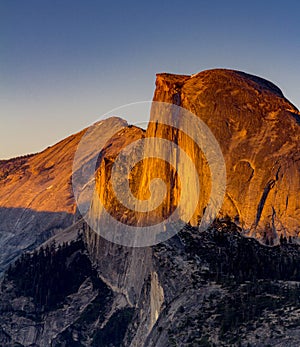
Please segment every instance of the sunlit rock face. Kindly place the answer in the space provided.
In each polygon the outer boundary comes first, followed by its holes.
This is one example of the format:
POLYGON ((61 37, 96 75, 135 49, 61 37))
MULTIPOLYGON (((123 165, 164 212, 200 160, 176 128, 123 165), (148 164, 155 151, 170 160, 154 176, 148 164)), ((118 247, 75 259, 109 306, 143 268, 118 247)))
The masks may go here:
MULTIPOLYGON (((189 217, 184 220, 196 226, 204 215, 210 202, 212 191, 222 189, 220 180, 217 185, 212 178, 212 169, 208 164, 207 156, 209 150, 204 153, 195 140, 197 130, 192 122, 187 127, 185 109, 200 119, 206 124, 214 136, 221 149, 220 161, 224 157, 226 168, 226 188, 224 200, 218 216, 227 215, 251 235, 260 238, 276 240, 281 235, 297 236, 300 231, 299 220, 299 198, 300 187, 299 170, 300 166, 299 137, 299 112, 283 95, 279 88, 270 82, 258 77, 236 71, 216 69, 189 76, 162 74, 157 75, 154 103, 150 115, 150 121, 145 133, 135 127, 123 129, 121 134, 116 134, 101 154, 102 162, 97 172, 95 193, 90 213, 96 224, 103 219, 103 210, 108 211, 115 219, 128 225, 148 226, 162 221, 172 214, 180 203, 184 192, 188 196, 183 207, 189 217), (132 169, 128 177, 130 189, 137 201, 131 209, 126 208, 114 193, 112 187, 112 169, 115 159, 123 150, 123 165, 127 166, 132 157, 144 157, 132 169), (160 205, 143 213, 140 208, 147 200, 152 201, 151 185, 158 177, 166 186, 160 205), (177 149, 168 149, 164 141, 168 141, 187 153, 194 165, 198 174, 199 193, 195 188, 197 182, 177 149), (164 124, 163 114, 166 110, 165 104, 179 106, 179 110, 171 109, 177 127, 164 124), (142 144, 134 151, 127 150, 130 144, 143 139, 142 144), (146 141, 155 139, 155 144, 146 141), (162 106, 156 105, 159 101, 162 106), (165 160, 160 158, 161 153, 165 160)), ((120 188, 117 194, 122 190, 122 170, 117 178, 120 188)))
MULTIPOLYGON (((88 228, 86 234, 88 250, 93 261, 97 265, 103 280, 118 291, 122 292, 131 305, 136 304, 140 293, 144 278, 151 267, 151 248, 127 248, 111 242, 100 236, 105 232, 104 228, 113 233, 116 224, 105 220, 106 213, 125 225, 137 222, 135 212, 127 210, 119 201, 113 189, 111 180, 112 168, 116 158, 124 148, 144 137, 144 131, 136 127, 124 127, 116 132, 112 132, 112 137, 108 141, 99 156, 99 167, 96 174, 96 181, 94 194, 89 213, 89 222, 95 229, 88 228)), ((138 184, 136 176, 134 183, 138 184)))
MULTIPOLYGON (((299 235, 300 205, 299 199, 300 187, 299 173, 300 169, 299 130, 300 115, 298 110, 285 98, 279 88, 270 82, 255 76, 241 72, 221 69, 205 71, 191 76, 184 76, 168 74, 157 74, 154 101, 158 101, 176 104, 192 112, 207 124, 219 143, 225 159, 227 175, 227 185, 225 198, 220 214, 229 216, 237 221, 245 230, 250 230, 252 235, 259 237, 266 231, 268 235, 276 238, 279 234, 299 235)), ((192 221, 195 225, 196 216, 201 216, 209 195, 210 186, 209 173, 202 164, 203 159, 198 150, 186 137, 166 131, 161 127, 152 124, 147 131, 147 136, 162 136, 176 141, 181 148, 186 149, 203 173, 200 179, 202 193, 198 208, 192 221)))

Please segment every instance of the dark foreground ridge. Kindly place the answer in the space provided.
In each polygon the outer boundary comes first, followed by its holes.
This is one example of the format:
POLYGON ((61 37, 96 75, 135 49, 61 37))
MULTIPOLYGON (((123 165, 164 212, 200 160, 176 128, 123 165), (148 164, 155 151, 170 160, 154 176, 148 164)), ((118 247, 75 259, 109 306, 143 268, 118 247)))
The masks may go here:
MULTIPOLYGON (((228 220, 217 221, 207 232, 199 233, 197 229, 188 226, 176 236, 164 243, 153 247, 154 266, 164 291, 164 304, 158 319, 152 328, 143 346, 270 346, 277 342, 276 346, 296 346, 300 336, 299 320, 300 276, 300 247, 283 238, 280 245, 272 247, 262 245, 255 240, 242 236, 237 226, 228 220)), ((135 308, 120 302, 120 309, 113 309, 112 304, 118 294, 101 280, 90 260, 82 234, 68 244, 57 245, 53 242, 35 252, 26 254, 7 270, 1 286, 0 313, 2 319, 0 325, 0 346, 108 346, 130 346, 140 321, 143 310, 147 310, 147 300, 151 278, 146 279, 143 285, 143 299, 135 308)))

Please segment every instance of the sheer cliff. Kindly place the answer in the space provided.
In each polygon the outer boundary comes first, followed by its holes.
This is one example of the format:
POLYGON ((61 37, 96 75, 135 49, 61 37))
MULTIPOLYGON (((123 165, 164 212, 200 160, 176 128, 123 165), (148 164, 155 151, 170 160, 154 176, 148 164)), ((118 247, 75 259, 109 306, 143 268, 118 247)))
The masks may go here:
MULTIPOLYGON (((184 76, 168 74, 157 74, 154 101, 173 103, 189 110, 200 118, 207 124, 219 143, 226 162, 227 182, 225 199, 221 211, 222 216, 228 215, 233 218, 246 230, 250 231, 251 235, 259 237, 266 232, 271 236, 275 238, 281 234, 298 235, 300 226, 300 208, 299 204, 300 188, 300 166, 299 135, 300 113, 283 95, 279 88, 270 82, 258 77, 237 71, 220 69, 206 71, 190 76, 184 76)), ((200 163, 200 157, 194 144, 183 137, 166 131, 159 126, 155 128, 155 114, 152 125, 147 129, 147 136, 162 136, 175 141, 181 147, 192 153, 193 159, 198 164, 205 176, 205 165, 200 163)), ((206 193, 204 189, 198 209, 198 215, 202 216, 202 209, 205 204, 206 193)), ((203 179, 202 186, 209 186, 209 180, 203 179)))
MULTIPOLYGON (((228 216, 242 227, 244 233, 264 241, 279 242, 280 235, 297 237, 300 230, 300 208, 299 203, 300 185, 299 112, 283 95, 279 88, 270 82, 258 77, 237 71, 217 69, 206 71, 190 76, 163 74, 157 76, 154 102, 150 114, 150 121, 145 134, 138 134, 137 130, 128 129, 122 136, 128 138, 126 148, 131 143, 143 138, 144 142, 134 151, 123 151, 121 176, 133 157, 140 158, 130 172, 128 178, 131 191, 138 200, 132 208, 128 208, 118 200, 113 191, 112 166, 120 151, 125 149, 117 144, 111 144, 101 154, 103 161, 96 174, 96 189, 90 212, 91 219, 96 226, 105 219, 106 210, 118 221, 133 225, 150 225, 161 222, 174 212, 179 205, 184 193, 187 197, 184 201, 183 210, 192 211, 191 216, 186 222, 197 225, 210 205, 210 195, 222 188, 214 185, 213 172, 209 164, 209 160, 194 138, 204 136, 193 129, 193 137, 181 129, 193 128, 194 124, 188 124, 183 110, 188 110, 206 124, 220 146, 220 155, 215 161, 225 160, 226 170, 226 184, 224 201, 217 216, 222 217, 228 216), (152 199, 151 185, 157 178, 163 181, 166 187, 166 193, 162 203, 150 213, 137 212, 140 203, 152 199), (197 171, 199 182, 194 179, 191 169, 184 160, 179 149, 187 153, 197 171), (171 112, 177 127, 164 124, 162 113, 171 112), (181 106, 176 109, 166 109, 165 104, 181 106), (166 153, 163 161, 157 153, 166 153), (201 195, 196 190, 198 182, 201 190, 201 195), (176 146, 165 149, 170 142, 176 146), (145 140, 157 140, 154 144, 145 140), (192 210, 195 198, 197 206, 192 210), (131 137, 135 130, 135 138, 131 137)), ((123 188, 124 177, 118 177, 119 187, 123 188)))

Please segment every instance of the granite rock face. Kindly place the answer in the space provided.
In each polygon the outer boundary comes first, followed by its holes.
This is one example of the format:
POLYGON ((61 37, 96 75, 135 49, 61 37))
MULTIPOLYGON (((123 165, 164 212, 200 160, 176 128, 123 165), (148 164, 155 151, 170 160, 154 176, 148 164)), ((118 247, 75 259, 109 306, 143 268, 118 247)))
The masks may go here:
MULTIPOLYGON (((115 138, 102 153, 103 161, 97 173, 96 182, 96 191, 90 215, 99 221, 103 216, 103 208, 99 202, 117 219, 131 225, 151 225, 166 219, 179 205, 183 190, 188 190, 184 207, 187 211, 192 210, 192 202, 197 198, 197 204, 189 220, 193 226, 198 224, 210 203, 210 196, 213 190, 218 190, 214 183, 206 154, 190 136, 198 136, 192 121, 187 133, 183 131, 186 122, 184 110, 188 110, 206 124, 219 144, 226 167, 226 188, 224 200, 219 213, 219 217, 228 216, 243 228, 244 232, 264 241, 271 238, 276 244, 281 236, 298 236, 300 229, 300 166, 299 131, 300 113, 283 95, 279 88, 272 83, 261 78, 237 71, 218 69, 203 72, 190 76, 163 74, 157 75, 156 86, 153 101, 161 103, 154 103, 150 115, 150 122, 144 135, 136 128, 129 129, 123 133, 123 145, 115 138), (138 202, 133 209, 126 209, 112 193, 111 169, 118 153, 131 143, 141 138, 146 142, 135 152, 131 152, 128 157, 139 156, 139 150, 145 157, 133 167, 129 177, 129 185, 134 196, 140 201, 151 200, 151 182, 158 178, 166 184, 166 193, 161 205, 147 214, 137 212, 138 202), (188 154, 194 164, 198 175, 201 194, 196 195, 196 183, 190 169, 177 149, 166 150, 166 142, 171 142, 188 154), (165 104, 180 106, 179 110, 173 110, 176 127, 163 124, 162 112, 166 111, 165 104), (156 157, 155 153, 165 153, 166 160, 156 157), (145 141, 152 139, 158 140, 154 145, 145 141), (189 183, 185 187, 182 183, 182 177, 189 183), (178 173, 181 168, 181 178, 178 173)), ((128 164, 124 158, 124 167, 128 164)))
MULTIPOLYGON (((190 111, 206 123, 219 143, 226 163, 227 179, 226 195, 220 214, 224 216, 228 215, 236 220, 250 234, 259 238, 266 232, 268 236, 276 239, 280 234, 296 236, 300 233, 300 168, 299 133, 300 113, 283 95, 279 88, 270 82, 258 77, 241 72, 221 69, 204 71, 191 76, 184 76, 168 74, 157 74, 154 101, 170 103, 180 106, 190 111)), ((201 163, 203 159, 195 145, 182 136, 164 130, 159 124, 156 128, 154 115, 153 123, 147 130, 146 136, 159 136, 176 141, 178 145, 189 153, 202 174, 201 188, 204 187, 196 215, 201 216, 210 190, 210 182, 207 165, 201 163)), ((193 224, 198 221, 194 217, 193 224)))
MULTIPOLYGON (((86 235, 87 245, 91 259, 96 264, 103 281, 116 291, 123 293, 130 305, 134 306, 139 299, 141 288, 148 273, 151 268, 151 248, 135 248, 125 247, 108 241, 101 236, 101 227, 98 233, 88 227, 85 234, 86 235)), ((96 180, 95 191, 90 210, 90 217, 98 221, 105 217, 103 214, 104 210, 108 211, 113 217, 121 221, 129 220, 134 217, 134 211, 129 212, 122 206, 113 192, 113 188, 111 184, 111 170, 116 157, 122 149, 134 142, 144 137, 144 130, 134 127, 128 127, 122 129, 114 134, 108 142, 100 155, 100 165, 96 174, 96 180)), ((109 229, 113 228, 113 225, 106 225, 109 229)))

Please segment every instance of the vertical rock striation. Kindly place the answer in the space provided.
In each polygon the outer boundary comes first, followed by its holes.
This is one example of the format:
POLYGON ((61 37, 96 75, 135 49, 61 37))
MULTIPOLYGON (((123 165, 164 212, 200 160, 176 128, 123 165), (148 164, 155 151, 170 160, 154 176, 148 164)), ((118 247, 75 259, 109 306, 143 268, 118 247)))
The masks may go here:
MULTIPOLYGON (((172 103, 187 109, 199 117, 206 123, 220 144, 226 162, 227 176, 227 186, 225 199, 222 207, 221 214, 228 215, 238 221, 244 229, 251 231, 252 235, 259 237, 266 231, 271 236, 276 238, 278 234, 298 235, 300 231, 300 207, 299 203, 300 187, 300 177, 299 124, 300 116, 299 112, 283 95, 279 88, 270 82, 258 77, 241 72, 222 69, 201 72, 191 76, 183 76, 168 74, 157 74, 154 101, 172 103)), ((176 140, 179 146, 191 153, 195 153, 192 157, 198 167, 203 159, 186 139, 177 136, 176 140)), ((208 174, 203 172, 201 184, 205 193, 200 199, 197 214, 201 216, 202 209, 210 189, 204 189, 209 185, 208 174)), ((148 127, 147 136, 159 136, 163 129, 159 127, 148 127)), ((175 132, 163 135, 171 140, 176 136, 175 132)))

